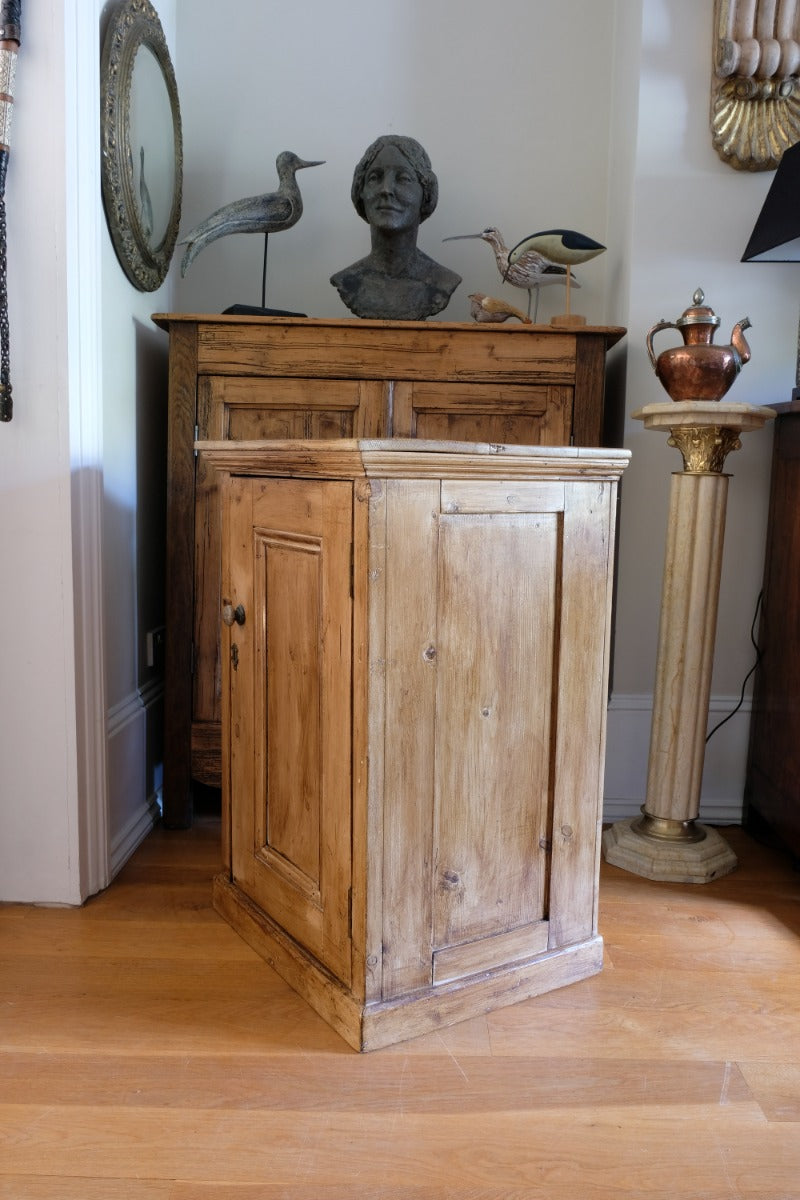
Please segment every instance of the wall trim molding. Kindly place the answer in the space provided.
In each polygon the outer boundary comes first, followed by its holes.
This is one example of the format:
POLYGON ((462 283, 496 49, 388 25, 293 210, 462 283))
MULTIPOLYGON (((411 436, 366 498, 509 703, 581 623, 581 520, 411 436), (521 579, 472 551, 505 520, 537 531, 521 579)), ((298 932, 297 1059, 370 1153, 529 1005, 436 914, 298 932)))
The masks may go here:
POLYGON ((119 872, 144 839, 152 830, 160 817, 160 808, 156 797, 151 797, 142 804, 123 828, 116 833, 110 847, 110 869, 112 878, 119 872))
POLYGON ((158 699, 158 687, 142 690, 136 689, 110 708, 106 720, 106 741, 109 764, 109 788, 108 793, 109 881, 113 878, 153 827, 160 816, 159 796, 155 793, 149 794, 146 779, 146 752, 148 705, 158 699), (137 798, 131 809, 131 797, 137 798))
MULTIPOLYGON (((603 821, 611 822, 638 815, 645 798, 653 695, 613 693, 608 706, 606 761, 603 812, 603 821)), ((700 820, 710 824, 740 824, 744 816, 744 790, 752 699, 748 694, 739 710, 710 738, 706 748, 704 781, 701 793, 700 820)), ((721 694, 710 697, 708 730, 736 709, 741 697, 721 694)))
POLYGON ((66 198, 70 457, 72 508, 77 763, 79 783, 78 816, 80 847, 79 884, 82 901, 106 886, 110 879, 108 832, 108 777, 105 711, 105 678, 103 644, 102 533, 102 347, 100 305, 101 262, 100 165, 96 132, 99 127, 99 58, 94 38, 86 38, 86 7, 73 1, 66 4, 64 17, 66 198))

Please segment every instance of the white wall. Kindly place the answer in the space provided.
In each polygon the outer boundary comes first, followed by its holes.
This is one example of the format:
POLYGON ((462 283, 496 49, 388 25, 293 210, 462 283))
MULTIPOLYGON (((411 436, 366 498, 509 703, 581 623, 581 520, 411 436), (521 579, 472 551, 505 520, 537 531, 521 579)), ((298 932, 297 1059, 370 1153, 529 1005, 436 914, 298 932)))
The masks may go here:
MULTIPOLYGON (((347 315, 327 277, 366 250, 368 231, 349 205, 351 169, 369 141, 383 131, 410 133, 426 144, 441 182, 440 206, 421 231, 420 246, 465 276, 444 317, 464 319, 468 290, 519 297, 500 285, 489 250, 480 242, 441 243, 443 237, 497 223, 510 241, 540 225, 572 225, 608 243, 608 253, 582 269, 576 304, 591 320, 628 325, 627 352, 614 355, 615 382, 627 372, 628 412, 662 396, 645 355, 644 334, 660 316, 677 317, 699 284, 722 318, 722 338, 744 312, 752 318, 753 359, 736 385, 736 400, 759 403, 786 399, 793 383, 798 303, 794 268, 737 262, 772 176, 737 174, 715 158, 707 129, 712 12, 694 0, 509 0, 487 26, 485 6, 473 0, 341 0, 336 6, 313 0, 288 11, 258 0, 242 0, 226 9, 224 48, 218 35, 219 6, 207 0, 162 0, 158 6, 176 64, 186 135, 184 230, 222 203, 273 186, 275 155, 285 147, 328 163, 300 176, 307 207, 300 225, 271 239, 268 302, 317 315, 347 315)), ((113 259, 99 203, 96 85, 100 0, 44 0, 26 11, 8 189, 14 421, 0 428, 0 664, 0 898, 77 902, 102 882, 101 841, 111 870, 141 830, 151 795, 139 737, 150 681, 142 671, 141 637, 159 610, 158 578, 141 569, 157 539, 147 463, 165 340, 148 329, 155 308, 216 311, 235 301, 259 302, 262 249, 257 238, 227 238, 200 256, 174 294, 144 296, 129 289, 113 259), (100 812, 96 780, 121 762, 127 782, 100 812)), ((634 811, 643 797, 669 472, 680 466, 677 454, 629 417, 624 438, 635 454, 623 488, 615 660, 606 794, 607 812, 634 811)), ((751 660, 749 629, 762 569, 770 437, 762 433, 729 460, 732 481, 714 682, 714 707, 730 703, 751 660)), ((712 741, 707 761, 704 816, 740 812, 748 717, 746 710, 712 741)), ((543 293, 542 319, 560 308, 558 295, 543 293)))
MULTIPOLYGON (((147 760, 157 690, 141 671, 139 624, 162 619, 163 603, 142 561, 163 525, 163 513, 152 514, 147 451, 152 434, 163 458, 165 338, 150 328, 149 313, 172 304, 169 287, 147 298, 127 285, 114 259, 102 211, 99 160, 99 32, 102 0, 50 0, 25 10, 6 201, 9 227, 9 295, 14 418, 0 429, 0 484, 5 518, 0 525, 0 749, 0 899, 77 904, 105 884, 152 822, 154 793, 147 760), (145 416, 158 411, 159 362, 162 427, 150 429, 145 416)), ((166 35, 174 37, 174 2, 161 4, 173 21, 166 35)))
MULTIPOLYGON (((332 271, 365 253, 368 234, 348 200, 352 168, 366 145, 382 131, 410 133, 426 145, 440 180, 440 206, 420 232, 420 246, 465 277, 442 318, 466 319, 469 290, 520 297, 499 282, 488 247, 479 242, 441 243, 443 237, 497 224, 510 242, 539 226, 575 226, 609 244, 608 254, 583 267, 575 305, 593 321, 628 325, 626 348, 612 355, 613 386, 628 385, 624 441, 635 453, 623 485, 613 698, 610 712, 606 810, 610 818, 636 812, 644 797, 669 477, 681 460, 659 435, 645 434, 631 412, 664 396, 645 355, 644 334, 661 317, 677 318, 700 285, 723 321, 717 341, 727 340, 734 320, 751 315, 753 359, 736 385, 735 400, 753 403, 787 399, 793 382, 797 311, 791 268, 744 266, 738 261, 772 175, 739 175, 716 158, 707 128, 713 29, 710 7, 688 0, 600 0, 595 3, 514 0, 487 23, 485 6, 475 0, 403 0, 377 5, 358 0, 332 5, 315 0, 276 16, 273 6, 242 1, 230 15, 227 42, 236 51, 221 59, 206 33, 216 11, 210 0, 194 0, 177 10, 186 107, 187 189, 184 230, 228 201, 273 187, 275 154, 286 147, 327 164, 299 176, 307 207, 298 226, 271 239, 267 303, 319 316, 349 316, 327 281, 332 271)), ((712 724, 734 706, 753 655, 748 635, 761 580, 771 432, 749 436, 727 467, 733 473, 712 700, 712 724)), ((259 303, 262 244, 257 237, 232 237, 216 242, 195 261, 176 293, 183 311, 218 311, 233 302, 259 303)), ((708 747, 703 816, 727 821, 741 816, 750 699, 708 747)), ((563 300, 554 290, 543 293, 540 315, 546 321, 563 300)))
POLYGON ((66 222, 64 160, 66 107, 63 53, 66 33, 65 10, 60 0, 45 0, 25 13, 25 62, 18 72, 11 158, 6 195, 9 246, 8 263, 14 420, 0 427, 0 557, 2 585, 0 591, 0 897, 76 901, 81 898, 75 712, 72 549, 68 407, 69 362, 68 353, 66 222))
MULTIPOLYGON (((660 318, 675 319, 690 303, 693 290, 700 285, 722 322, 715 341, 727 342, 733 322, 748 314, 754 325, 747 335, 753 354, 729 396, 740 403, 763 404, 787 401, 794 383, 799 279, 793 267, 743 264, 739 261, 773 175, 737 173, 718 158, 711 144, 708 119, 712 31, 711 7, 688 0, 645 0, 633 207, 628 348, 626 445, 634 452, 623 484, 613 699, 610 713, 606 782, 606 816, 634 813, 644 794, 670 472, 681 469, 681 458, 662 435, 644 431, 630 413, 667 397, 653 373, 645 348, 646 331, 660 318)), ((742 448, 726 460, 731 479, 712 693, 711 727, 737 704, 742 682, 755 659, 749 633, 761 584, 772 431, 745 435, 742 448)), ((736 820, 741 814, 749 721, 749 697, 742 711, 714 735, 707 748, 701 811, 706 819, 736 820)), ((681 340, 673 330, 656 335, 656 352, 681 340)))
MULTIPOLYGON (((369 251, 369 231, 349 201, 353 169, 369 143, 383 132, 413 135, 426 147, 440 182, 439 206, 420 230, 420 247, 464 277, 441 319, 469 319, 468 291, 479 290, 525 304, 526 294, 501 283, 490 249, 480 241, 442 244, 442 238, 497 225, 511 244, 534 229, 566 224, 604 239, 608 219, 609 121, 614 43, 614 0, 507 1, 491 18, 480 0, 349 0, 335 5, 319 0, 283 7, 245 0, 225 11, 226 54, 208 34, 219 13, 214 0, 191 0, 178 6, 179 81, 185 101, 186 190, 184 232, 222 204, 275 187, 275 156, 285 148, 326 164, 298 175, 306 209, 298 225, 269 239, 268 304, 318 316, 351 316, 328 281, 331 274, 369 251), (592 79, 590 103, 583 81, 592 79)), ((220 311, 233 302, 260 304, 262 238, 248 235, 221 239, 198 256, 176 294, 183 311, 220 311)), ((606 280, 617 265, 617 246, 582 271, 583 288, 575 300, 594 322, 620 315, 608 311, 606 280)), ((545 319, 564 308, 563 290, 545 288, 539 315, 545 319)))
MULTIPOLYGON (((146 663, 146 633, 164 624, 164 538, 168 337, 151 322, 151 314, 173 308, 173 273, 155 292, 141 292, 130 283, 118 261, 106 223, 102 219, 100 273, 102 304, 102 340, 103 603, 107 724, 109 869, 112 876, 153 823, 160 780, 160 732, 163 719, 163 671, 146 663)), ((174 66, 175 60, 175 0, 158 0, 157 9, 174 66)), ((100 21, 101 36, 108 21, 100 21)))

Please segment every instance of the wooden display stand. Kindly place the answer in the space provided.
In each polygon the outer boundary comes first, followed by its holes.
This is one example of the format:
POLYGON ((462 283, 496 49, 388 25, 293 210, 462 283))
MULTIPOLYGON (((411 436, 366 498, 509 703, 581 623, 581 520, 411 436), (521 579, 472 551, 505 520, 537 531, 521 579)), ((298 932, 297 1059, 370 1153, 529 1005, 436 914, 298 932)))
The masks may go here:
POLYGON ((663 582, 646 795, 642 816, 615 823, 603 837, 604 854, 608 862, 653 880, 705 884, 736 868, 737 860, 721 833, 698 822, 708 719, 729 476, 724 470, 727 454, 740 448, 742 434, 760 429, 775 416, 772 409, 722 401, 655 402, 632 414, 651 430, 669 433, 669 444, 681 450, 684 471, 672 475, 663 582))
POLYGON ((602 968, 597 906, 616 489, 628 452, 381 440, 199 444, 202 460, 221 480, 223 543, 222 588, 224 872, 215 883, 216 908, 353 1047, 367 1051, 578 980, 602 968))
POLYGON ((577 330, 522 326, 161 314, 153 319, 170 334, 166 615, 164 822, 178 828, 191 823, 191 781, 220 785, 219 504, 213 472, 194 458, 194 439, 321 439, 401 437, 539 445, 615 445, 618 434, 606 432, 618 415, 607 413, 604 395, 606 351, 625 334, 622 328, 585 326, 577 330))

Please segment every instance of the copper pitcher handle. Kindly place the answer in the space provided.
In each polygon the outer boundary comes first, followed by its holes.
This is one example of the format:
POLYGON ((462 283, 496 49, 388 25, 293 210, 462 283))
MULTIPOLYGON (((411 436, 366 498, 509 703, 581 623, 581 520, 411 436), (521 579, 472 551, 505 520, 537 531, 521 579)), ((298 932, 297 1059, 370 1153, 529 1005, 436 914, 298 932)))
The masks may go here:
POLYGON ((668 328, 679 329, 678 325, 673 321, 660 320, 648 332, 646 336, 646 344, 649 357, 654 370, 655 370, 657 361, 653 346, 653 339, 655 334, 660 331, 668 328))

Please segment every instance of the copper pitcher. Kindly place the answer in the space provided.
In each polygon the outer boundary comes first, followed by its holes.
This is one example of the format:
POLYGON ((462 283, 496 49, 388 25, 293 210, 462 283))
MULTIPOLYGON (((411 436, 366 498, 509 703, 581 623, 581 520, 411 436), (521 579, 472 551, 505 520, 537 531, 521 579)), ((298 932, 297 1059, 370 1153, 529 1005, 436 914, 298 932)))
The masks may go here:
POLYGON ((705 298, 703 290, 698 288, 693 295, 693 302, 676 321, 659 321, 647 332, 646 341, 648 353, 656 374, 673 401, 699 400, 718 401, 724 396, 751 355, 743 332, 752 325, 748 317, 734 324, 730 345, 717 347, 711 343, 721 319, 704 303, 705 298), (656 357, 653 346, 654 334, 666 328, 680 329, 684 344, 663 351, 656 357))

